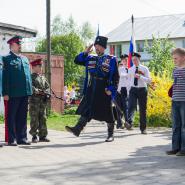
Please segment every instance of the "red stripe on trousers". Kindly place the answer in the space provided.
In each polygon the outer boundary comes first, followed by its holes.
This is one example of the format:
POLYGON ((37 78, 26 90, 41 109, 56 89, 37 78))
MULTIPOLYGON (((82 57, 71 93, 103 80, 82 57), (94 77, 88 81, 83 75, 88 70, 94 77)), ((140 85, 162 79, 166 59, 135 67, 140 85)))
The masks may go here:
POLYGON ((5 122, 4 120, 5 124, 5 142, 8 142, 8 101, 6 100, 4 100, 4 112, 5 120, 4 118, 5 122))

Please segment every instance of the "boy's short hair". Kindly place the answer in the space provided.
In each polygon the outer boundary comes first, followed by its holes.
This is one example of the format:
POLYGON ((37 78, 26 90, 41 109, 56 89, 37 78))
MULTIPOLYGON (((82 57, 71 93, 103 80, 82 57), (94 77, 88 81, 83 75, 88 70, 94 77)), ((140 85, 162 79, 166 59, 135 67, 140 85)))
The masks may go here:
POLYGON ((183 48, 176 48, 174 49, 173 49, 171 53, 172 55, 177 54, 181 56, 185 56, 185 49, 183 48))

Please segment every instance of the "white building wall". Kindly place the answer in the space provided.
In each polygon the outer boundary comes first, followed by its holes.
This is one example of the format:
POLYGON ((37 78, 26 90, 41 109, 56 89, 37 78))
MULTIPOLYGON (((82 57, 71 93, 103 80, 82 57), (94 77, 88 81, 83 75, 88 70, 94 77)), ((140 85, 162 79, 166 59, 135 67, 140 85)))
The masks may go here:
POLYGON ((1 56, 6 55, 9 53, 9 45, 7 44, 7 40, 9 40, 12 36, 4 34, 0 34, 0 54, 1 56))

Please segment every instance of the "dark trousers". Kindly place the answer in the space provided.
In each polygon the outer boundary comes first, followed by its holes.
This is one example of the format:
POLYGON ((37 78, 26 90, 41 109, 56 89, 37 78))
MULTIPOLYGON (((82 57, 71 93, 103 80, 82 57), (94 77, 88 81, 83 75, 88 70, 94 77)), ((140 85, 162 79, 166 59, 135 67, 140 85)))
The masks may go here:
POLYGON ((128 107, 128 123, 130 123, 132 125, 134 114, 135 111, 137 106, 137 102, 138 100, 139 108, 140 124, 140 130, 142 131, 146 129, 146 113, 147 97, 147 89, 145 87, 139 88, 131 87, 129 94, 128 107))
POLYGON ((16 142, 20 142, 26 139, 27 139, 27 120, 28 102, 28 97, 26 96, 24 97, 14 97, 9 99, 8 102, 8 138, 8 142, 12 142, 16 140, 18 141, 16 142))
POLYGON ((125 121, 128 121, 128 102, 127 95, 127 91, 126 87, 122 87, 121 89, 121 93, 119 94, 117 91, 116 99, 117 103, 119 106, 119 109, 117 107, 116 109, 117 119, 117 128, 121 127, 123 123, 122 118, 124 116, 125 121), (119 111, 120 108, 121 110, 123 112, 120 112, 120 109, 119 111))
POLYGON ((173 122, 172 131, 172 150, 180 150, 185 151, 185 102, 181 101, 172 101, 172 116, 173 122))
POLYGON ((121 97, 122 109, 125 120, 126 121, 128 121, 128 104, 127 91, 126 87, 122 87, 121 90, 121 97))

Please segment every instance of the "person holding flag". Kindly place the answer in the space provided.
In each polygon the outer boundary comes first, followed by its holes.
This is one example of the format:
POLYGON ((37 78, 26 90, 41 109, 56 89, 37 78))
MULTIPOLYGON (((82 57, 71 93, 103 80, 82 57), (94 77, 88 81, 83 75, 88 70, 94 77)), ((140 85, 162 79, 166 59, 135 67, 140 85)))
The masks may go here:
POLYGON ((150 84, 151 82, 150 73, 148 67, 145 66, 140 64, 140 60, 141 56, 139 53, 134 52, 132 55, 132 60, 134 65, 130 68, 129 68, 128 72, 129 80, 131 88, 129 92, 128 109, 128 122, 127 124, 126 122, 128 129, 130 124, 130 128, 132 127, 134 112, 137 106, 137 100, 139 105, 140 125, 140 129, 142 134, 147 134, 146 129, 146 118, 147 98, 147 84, 150 84))

